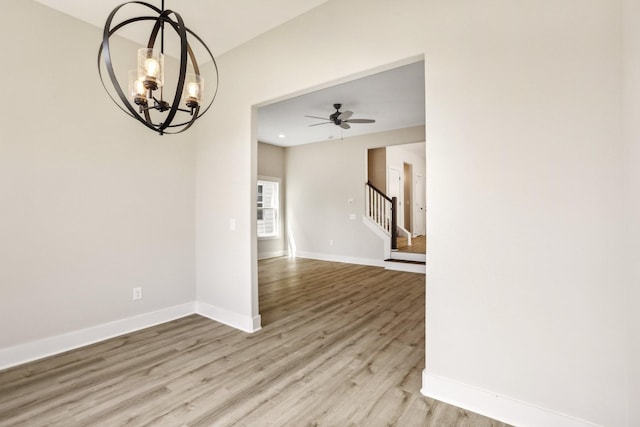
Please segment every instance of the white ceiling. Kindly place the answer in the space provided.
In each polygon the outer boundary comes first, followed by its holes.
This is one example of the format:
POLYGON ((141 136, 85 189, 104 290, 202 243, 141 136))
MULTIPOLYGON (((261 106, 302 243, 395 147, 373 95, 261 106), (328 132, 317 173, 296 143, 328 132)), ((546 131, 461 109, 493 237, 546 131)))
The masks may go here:
MULTIPOLYGON (((425 124, 424 79, 424 62, 418 62, 262 107, 258 111, 258 140, 276 145, 290 146, 391 130, 425 124), (345 130, 332 124, 309 127, 320 120, 303 117, 307 115, 327 117, 335 111, 332 105, 336 103, 344 104, 341 111, 349 110, 354 112, 352 118, 365 118, 377 120, 372 124, 352 124, 351 129, 345 130)), ((216 56, 234 48, 324 3, 329 0, 165 0, 165 8, 174 10, 182 16, 187 27, 199 36, 216 56)), ((109 12, 126 1, 113 0, 89 1, 85 0, 35 0, 42 4, 103 29, 109 12)), ((119 35, 130 39, 141 45, 146 45, 149 34, 149 25, 131 24, 118 31, 119 35)), ((149 8, 133 4, 119 10, 114 20, 114 25, 134 16, 148 16, 153 14, 149 8)), ((168 37, 166 49, 171 56, 173 37, 168 37)), ((152 6, 161 7, 161 0, 147 0, 152 6)), ((193 46, 199 58, 198 46, 193 46)), ((96 40, 96 49, 101 41, 96 40)))
POLYGON ((258 141, 281 146, 291 146, 404 128, 425 124, 425 105, 424 62, 420 61, 321 90, 262 107, 258 111, 258 141), (351 111, 355 114, 350 118, 375 119, 376 123, 366 124, 351 123, 351 128, 345 130, 332 123, 314 126, 309 126, 324 121, 304 116, 328 117, 336 111, 332 108, 334 103, 342 103, 341 111, 351 111))
MULTIPOLYGON (((206 0, 165 0, 165 8, 173 10, 181 15, 187 27, 204 40, 215 56, 219 55, 322 4, 328 0, 206 0)), ((37 2, 94 25, 103 28, 109 14, 115 7, 125 3, 125 0, 102 0, 98 1, 78 0, 36 0, 37 2)), ((126 28, 133 31, 120 31, 117 33, 146 46, 149 31, 137 32, 133 24, 126 28)), ((126 18, 137 15, 150 9, 135 5, 129 5, 119 11, 115 22, 121 22, 120 16, 126 18)), ((146 0, 146 2, 160 8, 161 0, 146 0)))

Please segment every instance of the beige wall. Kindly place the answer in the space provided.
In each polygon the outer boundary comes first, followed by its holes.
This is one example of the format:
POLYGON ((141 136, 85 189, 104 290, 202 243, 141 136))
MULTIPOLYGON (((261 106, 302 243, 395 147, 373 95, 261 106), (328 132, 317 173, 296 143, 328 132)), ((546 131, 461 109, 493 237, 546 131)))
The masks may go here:
POLYGON ((368 176, 368 180, 377 188, 386 194, 386 148, 381 147, 368 150, 368 166, 367 170, 368 176))
POLYGON ((628 426, 640 425, 640 355, 640 311, 637 306, 640 299, 640 253, 638 246, 640 239, 640 153, 640 85, 640 18, 640 4, 634 0, 625 0, 623 4, 624 28, 624 77, 623 104, 625 108, 624 123, 625 149, 624 153, 625 185, 625 233, 628 237, 624 249, 624 258, 627 263, 627 272, 625 297, 627 301, 628 316, 626 320, 629 327, 629 354, 628 359, 629 391, 627 402, 629 411, 628 426))
MULTIPOLYGON (((627 330, 621 271, 621 80, 621 3, 596 0, 564 0, 555 2, 475 0, 449 2, 405 0, 390 13, 389 1, 341 0, 328 3, 220 57, 223 80, 214 119, 198 129, 197 164, 197 296, 248 317, 258 315, 255 263, 257 251, 250 246, 255 238, 253 209, 256 147, 252 107, 424 55, 426 72, 428 261, 425 387, 439 382, 469 391, 486 390, 489 402, 524 402, 563 419, 561 413, 605 425, 625 425, 627 330), (237 220, 240 228, 231 232, 226 225, 231 217, 237 220), (218 176, 230 177, 225 187, 215 183, 218 176)), ((477 409, 504 416, 503 410, 481 403, 477 409)))
POLYGON ((286 148, 287 201, 287 215, 291 246, 296 248, 296 255, 315 258, 378 265, 383 261, 384 246, 383 241, 369 230, 363 222, 365 185, 367 178, 367 153, 369 149, 424 140, 424 126, 410 128, 298 146, 286 148), (356 215, 352 220, 349 215, 356 215))
POLYGON ((0 280, 0 350, 20 344, 159 310, 194 300, 195 237, 194 232, 194 142, 182 137, 160 137, 125 116, 106 95, 97 76, 96 59, 102 31, 30 1, 8 0, 3 2, 4 21, 0 29, 2 100, 0 104, 0 280), (143 286, 142 301, 132 302, 133 286, 143 286))

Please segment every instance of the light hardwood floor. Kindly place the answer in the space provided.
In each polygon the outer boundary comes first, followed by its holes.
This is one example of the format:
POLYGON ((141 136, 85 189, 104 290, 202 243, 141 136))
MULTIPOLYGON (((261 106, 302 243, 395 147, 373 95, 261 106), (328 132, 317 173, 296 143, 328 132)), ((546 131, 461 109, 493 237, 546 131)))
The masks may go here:
POLYGON ((424 275, 386 270, 371 267, 297 259, 278 258, 259 262, 260 301, 263 329, 253 334, 247 334, 195 315, 46 359, 0 372, 0 426, 6 426, 342 426, 507 426, 489 419, 424 397, 419 393, 424 357, 424 275))
POLYGON ((426 254, 426 236, 422 235, 424 236, 420 236, 412 238, 412 245, 399 245, 397 250, 400 252, 415 253, 419 253, 426 254))

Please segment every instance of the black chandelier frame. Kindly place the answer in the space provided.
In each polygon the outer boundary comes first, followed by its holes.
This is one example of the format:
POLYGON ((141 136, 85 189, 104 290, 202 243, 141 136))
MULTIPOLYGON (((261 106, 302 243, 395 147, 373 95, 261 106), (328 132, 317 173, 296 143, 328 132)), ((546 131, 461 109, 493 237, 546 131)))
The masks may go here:
POLYGON ((202 39, 185 25, 181 15, 171 10, 164 10, 164 0, 162 0, 162 9, 142 1, 130 1, 117 6, 108 16, 103 32, 103 39, 98 52, 98 70, 101 82, 107 93, 116 105, 128 115, 134 118, 150 129, 161 134, 175 134, 183 132, 190 128, 194 122, 209 110, 218 92, 219 80, 219 73, 217 64, 211 51, 202 39), (113 66, 109 38, 126 25, 142 21, 155 21, 154 25, 147 44, 147 49, 153 49, 160 33, 161 53, 164 53, 164 30, 165 24, 169 24, 180 37, 180 60, 178 80, 176 86, 176 91, 171 104, 164 100, 161 92, 160 100, 151 96, 149 101, 153 100, 153 105, 141 108, 137 111, 126 96, 116 77, 113 66), (208 105, 203 109, 201 105, 188 109, 179 107, 186 76, 188 61, 190 59, 195 74, 200 75, 199 65, 188 40, 188 35, 193 36, 207 52, 215 69, 215 90, 208 105), (140 16, 128 19, 111 28, 115 16, 122 7, 132 4, 136 4, 147 7, 157 13, 157 16, 140 16), (122 104, 120 104, 108 89, 104 79, 101 67, 102 58, 103 59, 110 81, 122 104), (150 108, 163 112, 168 111, 165 120, 159 123, 154 123, 149 112, 150 108), (177 124, 172 123, 178 111, 189 113, 190 119, 177 124), (181 128, 175 131, 166 131, 170 128, 181 128), (169 16, 174 14, 175 20, 169 16))

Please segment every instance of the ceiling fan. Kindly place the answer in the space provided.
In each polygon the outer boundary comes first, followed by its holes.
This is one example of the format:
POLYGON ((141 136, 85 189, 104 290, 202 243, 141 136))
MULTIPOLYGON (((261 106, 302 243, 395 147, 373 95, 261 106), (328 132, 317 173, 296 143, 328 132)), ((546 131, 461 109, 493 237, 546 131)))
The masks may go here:
POLYGON ((332 123, 344 129, 350 129, 350 123, 375 123, 375 120, 371 119, 349 119, 353 115, 353 111, 347 111, 341 112, 339 111, 342 106, 342 104, 337 103, 332 106, 337 110, 329 116, 329 118, 313 116, 305 115, 305 117, 313 118, 317 119, 326 120, 325 122, 312 124, 308 126, 315 126, 332 123))

